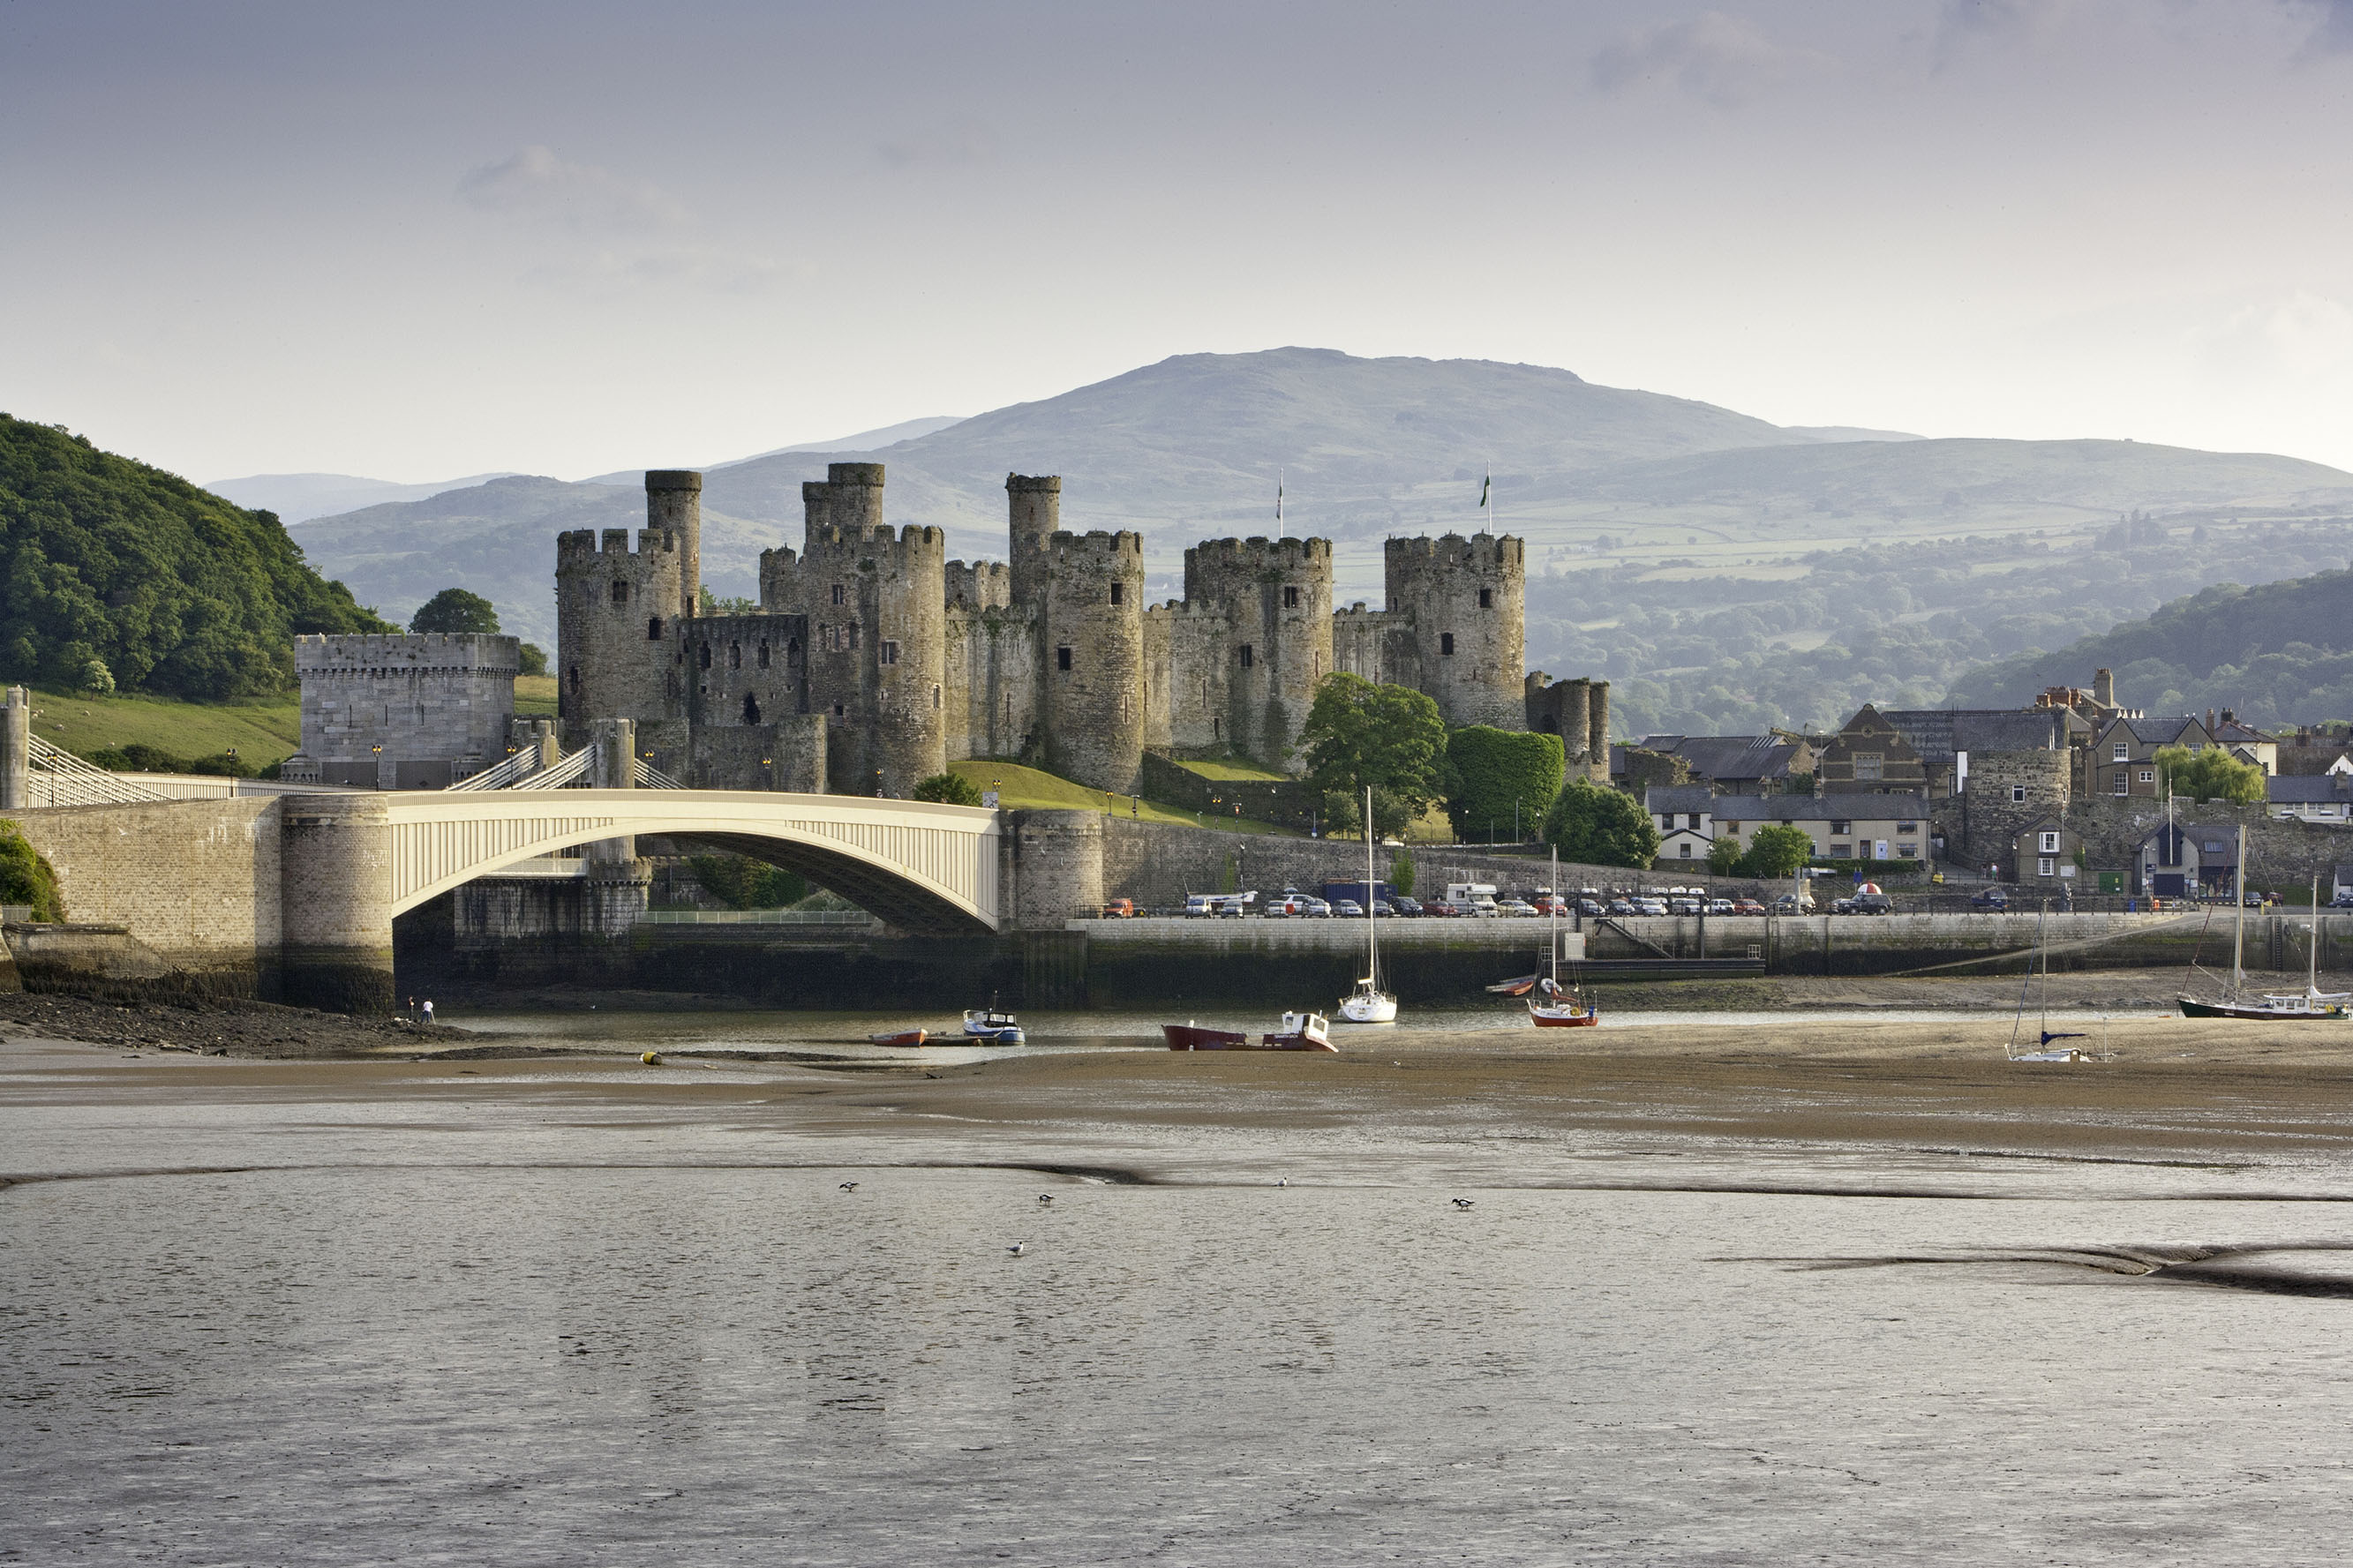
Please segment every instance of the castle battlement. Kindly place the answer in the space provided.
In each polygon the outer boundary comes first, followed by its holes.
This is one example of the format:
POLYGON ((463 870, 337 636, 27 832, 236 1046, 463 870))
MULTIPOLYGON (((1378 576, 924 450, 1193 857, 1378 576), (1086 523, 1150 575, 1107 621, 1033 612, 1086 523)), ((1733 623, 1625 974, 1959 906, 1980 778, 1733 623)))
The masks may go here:
POLYGON ((1451 566, 1507 568, 1524 563, 1525 543, 1518 536, 1497 536, 1484 531, 1470 536, 1451 532, 1433 541, 1427 536, 1390 537, 1384 542, 1385 561, 1393 563, 1433 563, 1451 566))
POLYGON ((944 552, 945 531, 934 526, 911 524, 897 530, 885 523, 878 523, 869 526, 843 526, 828 524, 810 528, 806 543, 808 555, 812 560, 821 549, 829 552, 837 550, 872 551, 885 555, 917 551, 944 552))
POLYGON ((1204 541, 1187 549, 1187 560, 1198 557, 1205 563, 1264 561, 1300 563, 1331 561, 1332 545, 1329 540, 1309 537, 1289 537, 1274 539, 1254 535, 1247 539, 1229 538, 1204 541))
POLYGON ((494 634, 304 634, 295 637, 295 664, 301 675, 403 676, 424 673, 452 673, 514 676, 519 668, 520 638, 494 634))
POLYGON ((1140 560, 1143 549, 1141 534, 1128 531, 1092 531, 1082 534, 1059 531, 1045 537, 1050 552, 1057 556, 1089 554, 1100 556, 1117 555, 1133 555, 1140 560))
POLYGON ((960 605, 974 608, 1003 608, 1010 604, 1010 566, 1003 562, 979 561, 968 563, 959 559, 948 562, 944 570, 945 595, 950 606, 960 605))
POLYGON ((632 551, 629 529, 613 528, 598 531, 583 529, 559 533, 557 541, 559 567, 607 555, 622 556, 660 554, 675 555, 680 552, 679 535, 672 530, 647 528, 637 531, 636 549, 632 551))

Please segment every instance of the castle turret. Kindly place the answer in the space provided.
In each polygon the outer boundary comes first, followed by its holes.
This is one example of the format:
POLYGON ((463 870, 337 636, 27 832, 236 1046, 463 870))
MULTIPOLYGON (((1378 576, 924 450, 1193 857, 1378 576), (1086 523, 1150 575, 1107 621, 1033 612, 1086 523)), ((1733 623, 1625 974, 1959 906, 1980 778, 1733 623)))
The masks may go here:
POLYGON ((681 678, 674 664, 677 644, 670 635, 683 603, 684 567, 679 533, 670 528, 642 529, 633 552, 627 530, 574 531, 558 535, 557 563, 559 714, 573 744, 581 744, 588 721, 626 717, 644 723, 683 714, 681 678))
POLYGON ((1413 669, 1394 668, 1388 678, 1430 694, 1451 728, 1481 724, 1516 730, 1525 723, 1525 546, 1519 538, 1482 533, 1470 537, 1389 539, 1385 547, 1385 566, 1388 609, 1409 614, 1415 626, 1413 669))
POLYGON ((668 531, 677 536, 681 567, 680 581, 681 602, 670 614, 695 615, 700 603, 700 500, 704 476, 693 470, 648 470, 643 478, 647 499, 647 526, 653 531, 668 531))
POLYGON ((1039 603, 1045 591, 1048 541, 1060 530, 1059 505, 1061 482, 1060 476, 1026 476, 1008 473, 1007 480, 1010 559, 1010 592, 1014 605, 1026 605, 1039 603))
POLYGON ((777 581, 796 583, 810 640, 806 655, 810 710, 825 721, 828 786, 834 793, 907 797, 920 780, 944 770, 945 535, 941 529, 912 526, 896 534, 881 521, 882 466, 836 463, 811 503, 805 552, 777 581), (871 519, 867 526, 849 526, 845 518, 871 519))
POLYGON ((1136 789, 1145 737, 1144 572, 1141 535, 1094 531, 1081 535, 1054 532, 1045 538, 1046 609, 1042 646, 1044 674, 1041 708, 1050 770, 1092 787, 1124 793, 1136 789))
POLYGON ((1299 766, 1293 752, 1312 705, 1315 687, 1333 666, 1332 547, 1326 539, 1254 539, 1206 541, 1186 552, 1186 602, 1221 613, 1228 624, 1223 737, 1233 750, 1271 766, 1299 766))

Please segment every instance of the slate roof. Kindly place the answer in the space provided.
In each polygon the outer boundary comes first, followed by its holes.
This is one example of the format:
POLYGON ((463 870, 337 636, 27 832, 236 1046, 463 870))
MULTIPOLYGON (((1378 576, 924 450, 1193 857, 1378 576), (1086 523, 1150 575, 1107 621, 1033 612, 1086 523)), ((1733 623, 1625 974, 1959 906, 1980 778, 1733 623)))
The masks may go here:
POLYGON ((2267 799, 2274 805, 2304 804, 2325 802, 2337 803, 2353 800, 2353 779, 2342 774, 2335 775, 2274 775, 2267 780, 2267 799))
POLYGON ((1840 795, 1820 797, 1783 795, 1756 798, 1756 816, 1776 821, 1797 822, 1842 820, 1899 820, 1926 821, 1927 803, 1915 795, 1840 795))
POLYGON ((1712 813, 1716 796, 1705 784, 1670 786, 1653 786, 1645 791, 1645 808, 1654 816, 1663 814, 1712 813))
POLYGON ((1708 736, 1661 734, 1644 737, 1638 744, 1647 749, 1681 757, 1696 776, 1718 780, 1767 780, 1785 778, 1797 745, 1769 736, 1708 736))
POLYGON ((2064 749, 2072 733, 2088 734, 2093 727, 2077 715, 2064 710, 1884 710, 1882 714, 1930 767, 1942 768, 1952 766, 1957 750, 1979 752, 2064 749))
MULTIPOLYGON (((2153 840, 2164 840, 2168 834, 2187 843, 2190 851, 2207 864, 2230 865, 2237 850, 2237 825, 2185 823, 2170 827, 2161 825, 2139 841, 2144 847, 2153 840), (2210 850, 2204 847, 2211 845, 2220 847, 2210 850)), ((2180 850, 2160 843, 2159 863, 2178 865, 2185 863, 2180 850)))
POLYGON ((2202 731, 2202 722, 2196 716, 2169 716, 2136 719, 2119 719, 2113 727, 2123 727, 2140 743, 2158 746, 2178 743, 2185 732, 2195 727, 2202 731))

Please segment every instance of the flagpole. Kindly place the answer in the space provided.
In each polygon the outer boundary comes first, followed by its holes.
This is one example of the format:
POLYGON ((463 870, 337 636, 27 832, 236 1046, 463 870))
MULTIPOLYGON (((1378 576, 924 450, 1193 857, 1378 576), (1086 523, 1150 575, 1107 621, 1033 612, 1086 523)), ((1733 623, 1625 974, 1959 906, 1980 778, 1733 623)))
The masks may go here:
POLYGON ((1279 467, 1278 475, 1278 492, 1276 510, 1279 538, 1286 537, 1283 515, 1283 482, 1284 469, 1279 467))

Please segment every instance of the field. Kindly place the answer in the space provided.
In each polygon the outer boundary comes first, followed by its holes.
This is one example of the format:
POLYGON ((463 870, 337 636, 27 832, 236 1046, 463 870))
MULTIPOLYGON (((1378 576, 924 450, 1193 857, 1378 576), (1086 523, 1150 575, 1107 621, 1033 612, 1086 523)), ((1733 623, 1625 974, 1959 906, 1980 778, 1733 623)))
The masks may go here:
POLYGON ((283 760, 300 748, 300 710, 295 698, 257 703, 198 704, 142 696, 98 696, 37 690, 33 691, 34 733, 83 757, 98 750, 142 742, 184 758, 211 757, 231 750, 258 768, 283 760))
POLYGON ((514 684, 514 712, 519 718, 553 718, 556 716, 558 697, 557 682, 554 676, 525 676, 517 678, 514 684))

